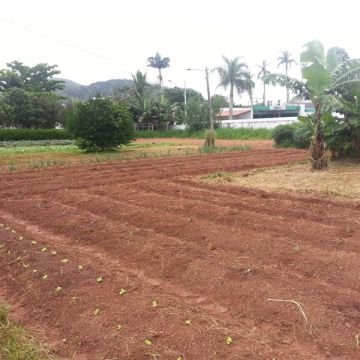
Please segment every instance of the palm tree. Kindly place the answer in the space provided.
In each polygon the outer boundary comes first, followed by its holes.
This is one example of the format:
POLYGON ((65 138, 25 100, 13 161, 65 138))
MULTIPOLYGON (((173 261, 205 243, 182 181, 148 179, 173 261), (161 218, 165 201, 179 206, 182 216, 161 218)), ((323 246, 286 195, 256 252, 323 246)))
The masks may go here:
POLYGON ((324 134, 324 123, 327 119, 332 117, 332 111, 340 111, 344 108, 343 95, 351 91, 356 91, 360 92, 360 59, 349 59, 344 51, 337 48, 332 48, 328 50, 326 57, 322 43, 318 41, 311 41, 305 45, 304 49, 301 54, 300 58, 303 81, 300 81, 281 74, 272 74, 268 76, 268 80, 274 85, 279 84, 288 88, 300 99, 311 100, 315 108, 315 112, 311 119, 313 127, 313 134, 310 147, 310 158, 314 170, 318 170, 327 167, 327 160, 325 151, 324 134))
MULTIPOLYGON (((295 60, 291 58, 291 53, 287 51, 283 51, 282 53, 281 51, 281 56, 278 57, 278 67, 285 65, 285 75, 288 76, 288 69, 292 67, 291 66, 293 63, 296 64, 296 62, 295 60)), ((286 96, 286 102, 289 103, 290 99, 289 90, 289 86, 286 86, 286 91, 287 89, 286 96)))
POLYGON ((147 74, 142 72, 138 70, 134 76, 132 73, 131 77, 132 76, 135 93, 136 96, 140 98, 143 98, 145 94, 146 89, 150 86, 149 85, 147 81, 147 74))
POLYGON ((170 58, 166 57, 165 58, 161 58, 161 56, 159 53, 155 53, 157 54, 153 57, 150 57, 147 59, 148 65, 146 66, 158 69, 159 75, 158 75, 160 87, 162 87, 163 81, 161 70, 170 66, 170 58))
POLYGON ((222 56, 226 66, 221 66, 213 69, 219 73, 220 81, 219 86, 223 87, 225 90, 229 87, 230 88, 229 103, 229 120, 232 120, 233 113, 234 93, 234 88, 236 89, 239 95, 246 90, 246 79, 245 74, 248 68, 247 64, 238 61, 241 59, 238 57, 232 59, 222 56))
POLYGON ((266 102, 266 83, 267 85, 266 79, 270 72, 267 67, 270 65, 265 61, 267 60, 263 60, 261 65, 257 65, 260 70, 257 76, 257 78, 261 80, 263 83, 263 103, 265 106, 266 102))
POLYGON ((244 75, 246 82, 245 89, 249 96, 250 100, 251 108, 253 107, 253 89, 255 88, 255 84, 253 80, 252 81, 253 75, 249 72, 251 71, 246 71, 244 75))

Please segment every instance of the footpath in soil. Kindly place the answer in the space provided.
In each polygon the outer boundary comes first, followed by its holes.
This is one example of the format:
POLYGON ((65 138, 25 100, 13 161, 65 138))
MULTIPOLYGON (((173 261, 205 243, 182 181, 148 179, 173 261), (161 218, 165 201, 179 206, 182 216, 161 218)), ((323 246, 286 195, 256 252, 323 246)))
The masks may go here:
POLYGON ((359 359, 360 280, 360 206, 354 203, 266 192, 222 185, 216 186, 195 181, 192 176, 219 171, 239 171, 259 167, 279 165, 304 159, 307 155, 301 150, 259 149, 251 151, 93 165, 0 175, 0 293, 14 306, 16 318, 26 327, 40 330, 61 359, 118 359, 131 360, 154 359, 163 360, 284 359, 359 359))

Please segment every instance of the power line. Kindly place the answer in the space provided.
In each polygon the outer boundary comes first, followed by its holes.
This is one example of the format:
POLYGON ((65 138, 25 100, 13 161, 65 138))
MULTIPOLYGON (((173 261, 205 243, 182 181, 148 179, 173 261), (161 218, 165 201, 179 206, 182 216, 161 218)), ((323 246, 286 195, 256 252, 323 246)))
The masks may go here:
POLYGON ((126 67, 134 68, 135 69, 139 67, 124 62, 120 60, 109 57, 78 46, 48 35, 23 25, 21 25, 11 20, 4 18, 0 16, 0 20, 15 27, 19 29, 36 35, 46 39, 52 41, 56 42, 64 46, 92 56, 100 58, 104 60, 122 65, 126 67))

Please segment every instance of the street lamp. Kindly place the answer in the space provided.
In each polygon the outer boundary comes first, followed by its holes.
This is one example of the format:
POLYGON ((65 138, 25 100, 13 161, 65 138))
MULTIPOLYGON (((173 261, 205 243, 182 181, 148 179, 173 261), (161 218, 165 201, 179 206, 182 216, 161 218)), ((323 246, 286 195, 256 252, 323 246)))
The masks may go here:
MULTIPOLYGON (((187 116, 187 96, 186 81, 184 83, 184 107, 185 119, 187 116)), ((168 80, 169 82, 173 84, 177 87, 180 88, 176 83, 171 80, 168 80)))
POLYGON ((214 124, 212 111, 211 100, 210 92, 209 77, 209 71, 207 67, 204 68, 206 69, 198 69, 188 68, 185 70, 192 71, 201 71, 205 72, 207 89, 208 102, 209 112, 210 122, 210 126, 211 130, 214 130, 214 124))

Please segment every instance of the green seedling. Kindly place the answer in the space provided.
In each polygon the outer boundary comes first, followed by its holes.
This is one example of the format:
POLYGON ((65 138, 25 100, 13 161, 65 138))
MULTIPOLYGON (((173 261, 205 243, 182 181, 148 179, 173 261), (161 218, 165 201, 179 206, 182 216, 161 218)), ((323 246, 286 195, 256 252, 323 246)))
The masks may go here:
POLYGON ((32 245, 36 245, 37 243, 37 241, 33 240, 31 242, 32 245))
POLYGON ((158 304, 156 300, 153 300, 152 303, 152 307, 155 308, 159 305, 158 304))
POLYGON ((52 255, 56 255, 57 253, 57 251, 52 251, 50 252, 52 255))
POLYGON ((145 345, 150 346, 152 345, 152 341, 149 339, 145 339, 144 342, 145 345))
POLYGON ((227 336, 225 340, 225 342, 227 345, 231 345, 233 343, 233 339, 229 336, 227 336))
POLYGON ((103 280, 103 278, 101 276, 96 279, 97 283, 101 283, 103 280))
POLYGON ((66 259, 62 259, 61 262, 65 264, 69 263, 69 260, 65 258, 66 259))
POLYGON ((16 231, 15 230, 11 230, 12 233, 16 233, 16 231))
POLYGON ((82 265, 78 265, 78 268, 79 270, 83 270, 83 266, 82 265))
POLYGON ((59 286, 58 287, 57 286, 55 290, 57 291, 55 292, 60 292, 62 289, 63 288, 59 286))
POLYGON ((29 264, 23 264, 24 269, 25 268, 28 268, 29 266, 29 264))
POLYGON ((45 248, 44 246, 41 250, 41 252, 46 252, 47 250, 46 246, 45 248))
POLYGON ((188 319, 186 321, 185 319, 185 324, 189 326, 193 325, 192 324, 192 320, 188 319))
POLYGON ((42 280, 46 280, 48 277, 47 273, 46 275, 45 273, 42 278, 44 279, 42 280))
POLYGON ((117 330, 120 330, 118 331, 122 330, 122 325, 118 324, 119 325, 116 325, 117 330))

